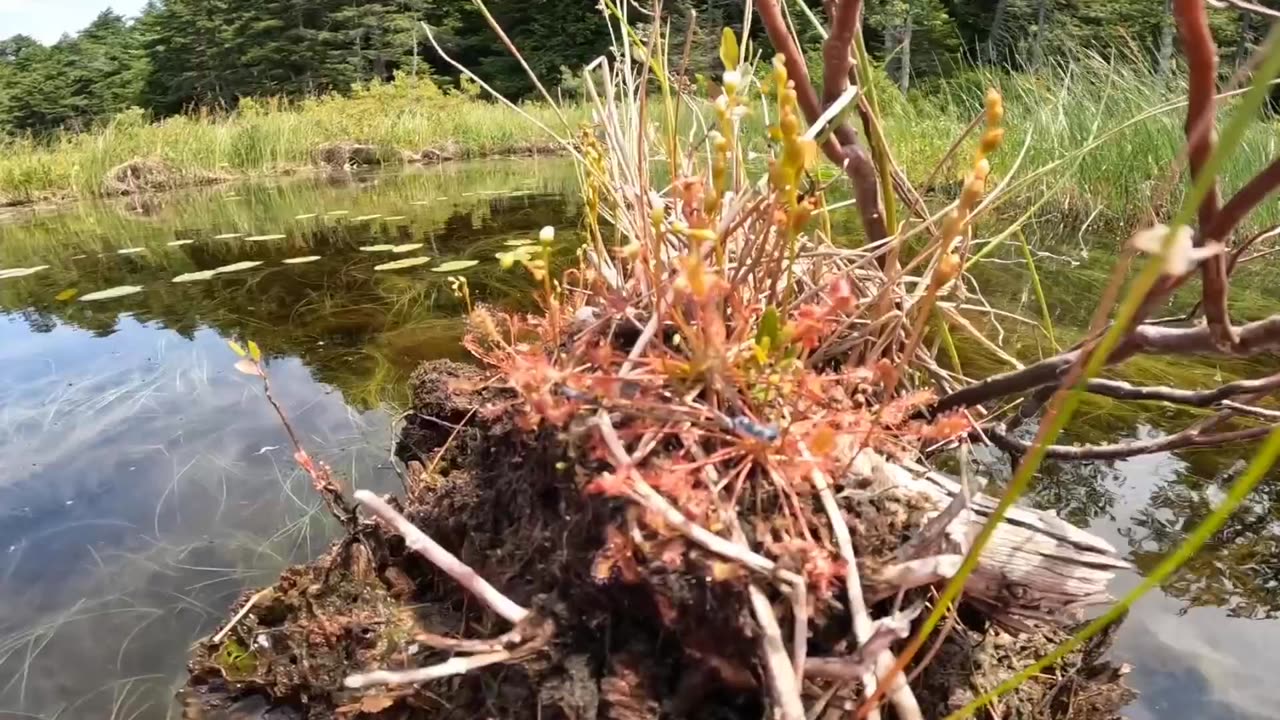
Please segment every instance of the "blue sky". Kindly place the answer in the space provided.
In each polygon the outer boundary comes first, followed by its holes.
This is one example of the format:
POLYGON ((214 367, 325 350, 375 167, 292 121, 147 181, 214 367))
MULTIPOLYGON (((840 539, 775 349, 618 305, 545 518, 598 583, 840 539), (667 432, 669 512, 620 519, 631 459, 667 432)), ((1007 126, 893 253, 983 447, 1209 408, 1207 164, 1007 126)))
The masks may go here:
POLYGON ((0 39, 16 34, 29 35, 46 44, 54 42, 65 33, 74 33, 86 26, 103 10, 110 8, 126 16, 136 15, 145 4, 145 0, 0 0, 0 39))

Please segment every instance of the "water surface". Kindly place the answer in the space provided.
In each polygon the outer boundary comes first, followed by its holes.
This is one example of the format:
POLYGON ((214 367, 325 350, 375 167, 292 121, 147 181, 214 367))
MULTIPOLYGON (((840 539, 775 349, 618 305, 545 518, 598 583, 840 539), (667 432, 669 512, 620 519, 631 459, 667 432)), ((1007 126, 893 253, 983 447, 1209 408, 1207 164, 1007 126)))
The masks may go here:
MULTIPOLYGON (((402 175, 340 176, 265 182, 14 215, 0 223, 0 269, 41 268, 19 277, 0 277, 0 458, 0 718, 167 718, 190 643, 217 629, 240 591, 270 582, 283 565, 315 557, 333 532, 253 378, 235 373, 227 339, 254 340, 264 348, 275 391, 312 453, 328 461, 351 486, 394 491, 400 482, 388 458, 394 420, 407 404, 406 376, 424 359, 462 356, 462 303, 437 267, 448 260, 480 260, 463 272, 474 300, 517 301, 524 279, 497 270, 493 253, 549 224, 571 235, 579 212, 567 163, 525 160, 439 167, 402 175), (97 302, 79 298, 126 285, 138 291, 97 302), (377 271, 376 266, 408 258, 430 258, 414 267, 377 271), (237 263, 255 265, 201 276, 237 263)), ((1115 657, 1134 666, 1131 682, 1143 693, 1132 718, 1280 718, 1280 689, 1268 671, 1280 657, 1280 524, 1272 479, 1191 567, 1139 605, 1119 634, 1115 657)), ((1166 454, 1113 463, 1047 467, 1032 499, 1110 538, 1141 569, 1151 568, 1201 518, 1250 454, 1247 447, 1166 454)), ((1098 229, 1063 238, 1049 222, 1031 235, 1059 344, 1069 343, 1100 295, 1120 233, 1098 229)), ((1083 408, 1066 441, 1095 442, 1176 431, 1195 414, 1095 400, 1083 408)), ((1157 358, 1130 363, 1124 375, 1140 382, 1208 385, 1268 371, 1274 361, 1192 363, 1157 358)), ((1022 255, 1010 244, 976 275, 987 302, 1027 318, 1040 317, 1022 255)), ((1280 310, 1265 269, 1246 268, 1232 301, 1237 317, 1252 318, 1280 310)), ((1053 350, 1047 332, 1008 319, 987 335, 1026 356, 1053 350)), ((976 373, 998 368, 978 343, 957 334, 964 369, 976 373)), ((982 470, 999 481, 1008 471, 1002 458, 982 457, 982 470)), ((1137 577, 1122 577, 1114 590, 1124 592, 1137 577)))

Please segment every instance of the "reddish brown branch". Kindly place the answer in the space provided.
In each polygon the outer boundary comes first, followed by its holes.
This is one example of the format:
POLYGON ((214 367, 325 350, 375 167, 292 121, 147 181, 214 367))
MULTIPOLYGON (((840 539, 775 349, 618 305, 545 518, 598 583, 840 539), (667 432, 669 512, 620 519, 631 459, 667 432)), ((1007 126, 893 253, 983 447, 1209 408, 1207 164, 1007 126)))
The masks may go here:
POLYGON ((1234 229, 1260 204, 1280 187, 1280 158, 1277 158, 1250 180, 1234 194, 1220 210, 1213 222, 1202 232, 1207 241, 1226 241, 1234 229))
POLYGON ((823 47, 824 71, 824 102, 828 105, 835 102, 847 88, 852 64, 851 52, 858 26, 858 21, 861 10, 861 0, 841 0, 836 6, 829 33, 823 47))
MULTIPOLYGON (((1188 106, 1186 126, 1189 168, 1193 182, 1202 176, 1216 142, 1214 126, 1216 110, 1217 53, 1203 0, 1173 0, 1173 11, 1188 63, 1188 106)), ((1220 254, 1208 258, 1201 266, 1204 313, 1214 341, 1219 347, 1228 348, 1235 340, 1228 312, 1227 258, 1220 254)), ((1220 240, 1220 236, 1208 235, 1207 230, 1214 227, 1218 220, 1220 200, 1216 178, 1197 211, 1201 233, 1196 238, 1196 244, 1220 240)))
MULTIPOLYGON (((821 145, 824 154, 847 174, 853 186, 857 206, 868 242, 878 242, 889 235, 881 208, 877 171, 873 161, 857 141, 856 135, 846 123, 838 122, 833 125, 833 132, 821 145)), ((809 77, 803 55, 793 39, 777 0, 758 0, 756 5, 761 21, 774 48, 783 56, 788 75, 795 85, 798 103, 808 122, 813 123, 821 116, 823 109, 809 77)), ((847 60, 846 71, 842 76, 847 84, 847 60)), ((849 50, 847 45, 844 51, 847 57, 849 50)))
MULTIPOLYGON (((1105 445, 1079 446, 1052 445, 1046 448, 1046 457, 1057 459, 1076 460, 1114 460, 1149 454, 1201 447, 1211 447, 1257 439, 1265 436, 1273 430, 1275 426, 1263 426, 1219 433, 1206 433, 1194 426, 1173 434, 1148 440, 1135 440, 1105 445)), ((1030 447, 1030 443, 1014 438, 1001 429, 988 429, 987 434, 999 448, 1018 454, 1025 453, 1030 447)))
MULTIPOLYGON (((1133 330, 1107 360, 1107 364, 1115 364, 1141 353, 1162 354, 1248 356, 1280 348, 1280 315, 1273 316, 1239 327, 1239 341, 1226 350, 1213 342, 1207 327, 1172 328, 1153 324, 1140 325, 1133 330)), ((1059 383, 1080 357, 1082 349, 1076 348, 1016 370, 992 376, 943 397, 933 409, 937 412, 974 405, 1059 383)))

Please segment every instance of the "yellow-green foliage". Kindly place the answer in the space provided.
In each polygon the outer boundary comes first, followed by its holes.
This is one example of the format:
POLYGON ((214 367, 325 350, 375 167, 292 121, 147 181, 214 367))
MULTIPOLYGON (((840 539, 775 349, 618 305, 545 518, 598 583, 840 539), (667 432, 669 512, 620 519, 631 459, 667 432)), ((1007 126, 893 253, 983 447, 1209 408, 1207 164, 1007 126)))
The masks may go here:
MULTIPOLYGON (((324 95, 293 104, 279 99, 245 99, 234 113, 205 112, 171 117, 152 123, 140 109, 125 111, 91 133, 63 135, 48 143, 29 139, 0 141, 0 204, 29 202, 54 197, 99 195, 104 192, 103 179, 111 169, 131 159, 164 159, 180 173, 190 176, 234 176, 273 173, 310 164, 313 150, 327 142, 348 141, 370 144, 392 153, 449 147, 463 157, 499 154, 550 141, 543 132, 508 108, 463 94, 444 92, 427 80, 402 77, 393 82, 361 85, 348 95, 324 95)), ((557 121, 550 109, 533 103, 523 109, 551 126, 557 121)))

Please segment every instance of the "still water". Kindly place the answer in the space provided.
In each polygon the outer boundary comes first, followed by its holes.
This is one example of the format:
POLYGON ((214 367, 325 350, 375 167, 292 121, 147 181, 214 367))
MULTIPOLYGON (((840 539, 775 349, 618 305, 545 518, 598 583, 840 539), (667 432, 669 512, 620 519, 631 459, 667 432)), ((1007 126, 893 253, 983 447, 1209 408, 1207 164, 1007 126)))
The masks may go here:
MULTIPOLYGON (((562 161, 526 160, 437 167, 406 174, 264 182, 36 213, 12 213, 0 222, 0 531, 0 718, 176 718, 171 696, 183 681, 186 652, 194 640, 217 629, 241 590, 268 583, 284 565, 309 559, 325 548, 333 528, 291 458, 283 432, 253 379, 236 373, 228 339, 255 340, 266 353, 274 390, 313 455, 326 459, 352 486, 392 491, 400 484, 389 458, 393 423, 408 401, 405 380, 419 361, 461 356, 461 304, 451 291, 448 275, 462 275, 476 300, 509 299, 522 280, 497 270, 493 253, 549 224, 570 231, 576 224, 572 168, 562 161), (445 262, 480 261, 455 273, 434 272, 445 262), (413 257, 425 260, 398 268, 378 267, 413 257), (91 299, 119 287, 117 298, 91 299)), ((1115 656, 1135 666, 1130 681, 1143 695, 1130 713, 1133 718, 1280 718, 1280 689, 1271 671, 1280 656, 1280 519, 1272 481, 1190 569, 1138 606, 1119 634, 1115 656)), ((1141 568, 1150 568, 1206 511, 1249 450, 1234 448, 1047 470, 1033 500, 1107 536, 1141 568)), ((1035 243, 1058 335, 1084 324, 1103 283, 1115 240, 1101 235, 1035 243)), ((1094 402, 1081 415, 1070 440, 1145 436, 1179 427, 1189 416, 1154 408, 1094 402)), ((989 303, 1025 317, 1040 316, 1019 254, 1011 251, 979 276, 989 303)), ((1259 367, 1143 361, 1127 371, 1146 382, 1218 383, 1259 367)), ((1236 299, 1246 315, 1274 311, 1278 304, 1256 272, 1236 299)), ((1014 322, 999 341, 1029 354, 1050 349, 1046 334, 1014 322)), ((958 338, 966 365, 990 362, 976 345, 958 338)), ((1002 463, 992 456, 982 469, 999 480, 1002 463)), ((1137 582, 1125 576, 1116 593, 1137 582)))

